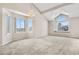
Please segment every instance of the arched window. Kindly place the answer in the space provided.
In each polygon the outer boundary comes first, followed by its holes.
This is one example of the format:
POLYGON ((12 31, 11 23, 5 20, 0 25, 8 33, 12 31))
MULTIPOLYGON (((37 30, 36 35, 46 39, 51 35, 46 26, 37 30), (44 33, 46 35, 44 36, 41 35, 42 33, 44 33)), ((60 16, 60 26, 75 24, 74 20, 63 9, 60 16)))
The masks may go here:
POLYGON ((69 20, 68 22, 69 17, 67 15, 61 14, 55 18, 56 28, 56 30, 54 31, 59 32, 68 32, 69 30, 69 20))

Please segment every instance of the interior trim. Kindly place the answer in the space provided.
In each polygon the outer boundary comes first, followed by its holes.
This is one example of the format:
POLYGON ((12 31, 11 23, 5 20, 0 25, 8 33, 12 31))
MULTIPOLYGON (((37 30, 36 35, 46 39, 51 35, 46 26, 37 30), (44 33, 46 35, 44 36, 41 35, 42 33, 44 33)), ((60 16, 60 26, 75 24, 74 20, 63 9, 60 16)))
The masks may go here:
POLYGON ((73 4, 74 3, 64 3, 55 7, 53 7, 44 11, 40 12, 43 14, 53 10, 55 10, 62 7, 73 4))

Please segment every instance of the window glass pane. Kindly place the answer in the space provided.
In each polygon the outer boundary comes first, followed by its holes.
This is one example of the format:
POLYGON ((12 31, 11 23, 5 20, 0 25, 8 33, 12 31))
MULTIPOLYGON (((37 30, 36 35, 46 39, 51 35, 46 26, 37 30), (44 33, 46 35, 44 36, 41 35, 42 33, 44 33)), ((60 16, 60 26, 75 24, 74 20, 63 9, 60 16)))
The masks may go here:
POLYGON ((28 22, 29 31, 32 31, 32 19, 29 19, 28 22))
POLYGON ((66 21, 66 16, 62 15, 60 15, 57 17, 57 21, 66 21))
POLYGON ((20 28, 20 20, 18 19, 16 19, 16 28, 20 28))
POLYGON ((58 26, 57 24, 58 29, 57 27, 58 31, 63 32, 64 31, 68 31, 69 29, 69 22, 67 16, 63 15, 59 15, 56 19, 58 26))
POLYGON ((19 20, 20 24, 20 28, 24 28, 24 20, 19 20))
POLYGON ((10 33, 10 16, 6 16, 7 28, 7 33, 10 33))
POLYGON ((20 31, 24 31, 25 26, 25 22, 24 19, 20 18, 16 18, 16 30, 20 32, 20 31))

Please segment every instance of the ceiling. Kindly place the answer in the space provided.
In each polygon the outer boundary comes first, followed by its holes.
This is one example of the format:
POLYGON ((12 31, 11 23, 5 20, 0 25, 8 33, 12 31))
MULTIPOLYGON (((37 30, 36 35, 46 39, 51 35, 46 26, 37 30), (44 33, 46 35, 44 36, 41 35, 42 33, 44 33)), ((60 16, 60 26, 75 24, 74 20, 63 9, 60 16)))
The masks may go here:
MULTIPOLYGON (((14 10, 28 14, 27 13, 29 12, 27 12, 30 8, 31 3, 0 3, 0 11, 2 8, 6 8, 14 10)), ((2 12, 1 10, 0 13, 2 12)))
POLYGON ((51 8, 53 8, 57 6, 63 4, 61 3, 37 3, 33 4, 37 7, 38 7, 38 8, 41 12, 51 8))
POLYGON ((78 11, 79 7, 79 4, 77 2, 76 4, 72 3, 74 4, 70 3, 71 4, 65 3, 36 3, 34 4, 43 16, 49 20, 52 20, 52 17, 59 13, 63 12, 68 13, 70 17, 79 17, 79 9, 78 11))
MULTIPOLYGON (((52 20, 52 17, 54 17, 57 14, 62 12, 68 13, 70 17, 79 17, 79 3, 32 3, 35 6, 36 9, 38 9, 38 11, 41 15, 44 16, 46 19, 48 19, 48 20, 52 20)), ((17 11, 20 11, 24 13, 27 13, 28 10, 29 10, 29 7, 31 6, 31 3, 9 3, 7 4, 7 3, 4 3, 4 4, 3 3, 0 3, 0 8, 2 7, 10 8, 10 9, 17 10, 17 11)), ((0 10, 1 10, 1 9, 0 10)))

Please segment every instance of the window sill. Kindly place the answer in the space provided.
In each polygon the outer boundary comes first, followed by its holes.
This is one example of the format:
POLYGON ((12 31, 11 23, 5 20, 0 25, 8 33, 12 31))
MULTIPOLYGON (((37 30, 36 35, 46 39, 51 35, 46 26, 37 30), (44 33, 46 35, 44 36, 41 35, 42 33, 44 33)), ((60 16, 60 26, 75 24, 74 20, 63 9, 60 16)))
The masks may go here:
POLYGON ((71 33, 69 31, 65 32, 54 31, 54 32, 59 33, 71 33))
POLYGON ((17 33, 27 33, 25 32, 14 32, 17 33))

